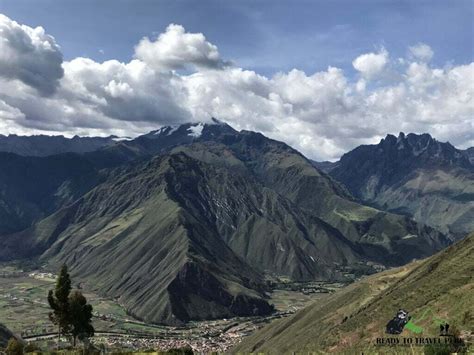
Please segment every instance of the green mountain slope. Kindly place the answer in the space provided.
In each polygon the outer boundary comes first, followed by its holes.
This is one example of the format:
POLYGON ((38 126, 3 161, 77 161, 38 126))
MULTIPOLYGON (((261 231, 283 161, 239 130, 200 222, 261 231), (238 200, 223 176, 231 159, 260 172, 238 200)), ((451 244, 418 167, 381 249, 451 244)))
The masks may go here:
POLYGON ((430 255, 447 244, 447 240, 437 232, 427 227, 416 223, 407 217, 384 212, 357 203, 350 194, 338 183, 316 169, 309 160, 286 144, 269 139, 258 133, 243 131, 238 134, 220 138, 219 143, 209 142, 178 148, 197 159, 220 165, 231 163, 247 170, 264 186, 289 200, 302 211, 325 222, 352 244, 355 249, 379 263, 393 265, 409 262, 414 258, 430 255))
MULTIPOLYGON (((133 141, 81 156, 71 155, 70 165, 80 158, 98 178, 76 186, 84 189, 83 195, 56 208, 50 215, 24 230, 0 237, 0 260, 39 257, 53 270, 66 261, 75 275, 103 294, 118 298, 131 314, 151 322, 176 323, 189 320, 269 313, 271 309, 265 299, 266 286, 263 280, 267 276, 296 280, 341 280, 349 275, 374 272, 381 264, 386 266, 399 265, 434 253, 448 244, 448 239, 433 229, 419 225, 408 218, 384 212, 358 204, 341 185, 319 171, 302 155, 283 143, 271 140, 260 134, 246 131, 238 132, 226 125, 218 123, 209 125, 190 124, 175 128, 166 128, 133 141), (128 162, 130 150, 141 159, 128 162), (199 129, 201 135, 188 135, 199 129), (160 153, 150 159, 151 152, 160 153), (104 168, 108 163, 116 168, 104 168)), ((49 190, 47 196, 56 196, 57 183, 49 190)))
POLYGON ((361 146, 346 154, 330 168, 329 174, 342 183, 358 198, 367 203, 378 208, 408 215, 421 222, 459 238, 474 230, 474 166, 470 161, 467 151, 458 150, 448 143, 438 142, 427 134, 421 135, 410 134, 406 136, 401 133, 399 137, 389 135, 377 145, 361 146))
POLYGON ((118 298, 135 317, 151 322, 176 323, 196 319, 263 314, 270 312, 271 308, 263 298, 264 285, 259 275, 240 260, 208 225, 204 220, 192 215, 172 198, 174 186, 171 182, 185 157, 179 156, 157 158, 99 186, 67 208, 62 209, 24 232, 4 238, 4 247, 0 252, 0 258, 30 257, 37 254, 54 267, 67 262, 76 277, 84 280, 93 288, 104 294, 118 298))
MULTIPOLYGON (((410 330, 406 326, 401 336, 409 337, 437 337, 439 333, 439 321, 450 323, 452 331, 463 338, 465 342, 471 341, 474 330, 474 260, 472 256, 474 252, 474 233, 470 236, 441 252, 423 260, 365 278, 317 302, 288 318, 276 321, 248 338, 236 347, 235 352, 287 353, 296 351, 353 353, 382 351, 374 346, 377 338, 386 337, 385 326, 400 308, 407 310, 412 317, 410 330)), ((408 349, 402 347, 400 354, 408 349)), ((389 352, 390 347, 381 349, 389 352)), ((424 351, 422 346, 418 351, 424 351)))

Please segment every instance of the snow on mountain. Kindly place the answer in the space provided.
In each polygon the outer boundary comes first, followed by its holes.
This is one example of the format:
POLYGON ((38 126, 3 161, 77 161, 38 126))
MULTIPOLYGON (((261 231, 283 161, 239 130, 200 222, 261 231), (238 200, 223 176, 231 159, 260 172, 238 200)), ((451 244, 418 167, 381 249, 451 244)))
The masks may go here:
POLYGON ((188 135, 193 137, 196 138, 200 137, 202 133, 204 127, 204 123, 201 123, 201 122, 197 124, 188 128, 188 135))

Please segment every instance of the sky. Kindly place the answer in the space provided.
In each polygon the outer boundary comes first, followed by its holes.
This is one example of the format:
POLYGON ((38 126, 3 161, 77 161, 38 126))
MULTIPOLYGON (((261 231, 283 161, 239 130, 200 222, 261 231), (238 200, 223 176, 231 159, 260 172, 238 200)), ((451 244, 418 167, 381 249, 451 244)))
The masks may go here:
POLYGON ((401 132, 429 133, 439 140, 448 141, 461 148, 474 147, 474 2, 461 0, 443 1, 386 1, 382 0, 342 1, 284 1, 244 0, 240 1, 80 0, 0 0, 0 134, 21 134, 108 135, 134 136, 160 127, 191 121, 207 121, 213 116, 237 128, 259 131, 270 137, 284 141, 315 160, 336 160, 345 152, 361 144, 376 143, 387 134, 401 132))

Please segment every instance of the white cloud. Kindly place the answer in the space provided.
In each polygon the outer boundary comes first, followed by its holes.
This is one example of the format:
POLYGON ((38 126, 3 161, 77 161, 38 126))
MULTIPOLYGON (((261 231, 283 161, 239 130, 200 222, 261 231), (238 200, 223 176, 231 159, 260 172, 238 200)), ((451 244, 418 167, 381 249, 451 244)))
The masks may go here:
POLYGON ((146 37, 141 40, 135 48, 135 57, 143 61, 154 68, 159 70, 164 69, 182 69, 191 65, 200 68, 220 68, 225 64, 221 59, 218 50, 216 46, 208 42, 202 33, 186 33, 184 27, 180 25, 172 24, 167 27, 165 32, 159 35, 157 39, 153 41, 146 37))
POLYGON ((126 121, 134 121, 168 123, 183 121, 190 118, 189 110, 183 105, 186 101, 187 93, 181 82, 181 77, 170 72, 158 72, 140 60, 133 60, 128 63, 122 63, 114 60, 98 63, 86 58, 78 58, 64 64, 65 76, 61 83, 63 89, 60 94, 64 96, 69 102, 89 106, 111 118, 126 121))
POLYGON ((409 52, 412 57, 423 62, 429 62, 432 58, 434 54, 434 53, 430 46, 426 44, 422 43, 420 43, 412 47, 411 45, 409 48, 409 52))
POLYGON ((356 58, 352 63, 354 68, 361 73, 361 75, 368 79, 372 78, 379 74, 384 69, 387 64, 389 60, 389 56, 387 51, 383 47, 379 53, 369 53, 363 54, 356 58))
POLYGON ((63 70, 61 66, 63 58, 62 54, 53 37, 46 34, 42 27, 32 28, 24 25, 20 25, 16 22, 1 14, 0 15, 0 76, 10 79, 16 79, 38 90, 41 95, 51 95, 56 90, 59 80, 63 75, 63 70))
MULTIPOLYGON (((53 95, 45 97, 38 94, 31 84, 15 77, 0 76, 0 133, 40 133, 60 132, 66 134, 114 134, 131 136, 152 130, 164 125, 206 120, 213 116, 225 121, 240 129, 256 130, 276 139, 284 141, 315 159, 335 159, 348 150, 360 144, 374 143, 388 133, 409 132, 428 132, 441 140, 448 140, 462 148, 474 144, 474 64, 433 68, 426 63, 409 57, 391 62, 387 51, 383 49, 378 53, 363 54, 354 60, 354 66, 362 75, 351 81, 341 69, 333 67, 310 75, 298 69, 268 77, 234 66, 223 65, 216 46, 208 42, 202 34, 189 34, 180 26, 173 25, 154 42, 142 40, 138 46, 136 58, 127 63, 111 60, 99 63, 87 58, 78 58, 63 63, 64 73, 53 95), (387 71, 386 67, 393 71, 382 80, 369 81, 387 71), (173 71, 180 68, 188 68, 190 72, 183 74, 173 71), (138 48, 146 41, 145 52, 139 52, 138 48)), ((0 72, 11 63, 0 63, 0 72)), ((43 67, 30 67, 41 72, 43 67)))

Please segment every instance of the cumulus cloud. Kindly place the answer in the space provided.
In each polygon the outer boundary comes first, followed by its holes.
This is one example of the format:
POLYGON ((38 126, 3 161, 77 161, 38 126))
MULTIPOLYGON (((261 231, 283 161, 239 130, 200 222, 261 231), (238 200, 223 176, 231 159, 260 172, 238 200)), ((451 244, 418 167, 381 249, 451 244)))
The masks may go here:
POLYGON ((352 63, 354 68, 361 73, 361 75, 368 79, 372 78, 379 74, 385 67, 389 61, 389 57, 388 53, 384 48, 378 53, 369 53, 363 54, 356 58, 352 63))
MULTIPOLYGON (((409 132, 428 132, 441 140, 448 140, 460 147, 474 146, 474 63, 458 66, 432 67, 425 56, 411 54, 393 64, 385 48, 376 53, 361 54, 352 64, 361 75, 352 80, 340 68, 332 67, 311 74, 295 69, 269 77, 235 66, 225 65, 215 45, 208 42, 202 34, 187 33, 181 26, 172 25, 154 41, 145 38, 137 45, 135 58, 125 63, 114 60, 99 63, 87 58, 77 58, 63 63, 64 75, 56 86, 55 93, 45 97, 38 94, 29 82, 14 76, 0 76, 0 133, 49 133, 102 135, 113 134, 132 136, 169 124, 208 120, 213 116, 227 122, 236 128, 259 131, 272 138, 284 141, 315 160, 336 159, 342 154, 360 144, 375 143, 388 133, 409 132), (383 81, 374 79, 390 70, 397 75, 387 75, 383 81), (187 68, 185 74, 175 70, 187 68)), ((0 62, 0 72, 13 64, 0 62)), ((40 66, 33 69, 42 73, 44 69, 40 66)), ((42 36, 52 39, 41 30, 42 36)))
POLYGON ((85 105, 94 109, 111 118, 123 121, 136 121, 156 123, 168 123, 184 121, 190 118, 189 110, 184 104, 187 97, 186 89, 181 85, 181 77, 171 72, 158 72, 145 63, 139 60, 133 60, 127 64, 114 60, 98 63, 86 58, 78 58, 64 64, 66 74, 62 81, 62 90, 60 94, 69 102, 78 105, 85 105))
POLYGON ((31 28, 25 25, 21 25, 5 16, 0 13, 0 76, 10 79, 17 79, 34 88, 42 95, 51 95, 56 89, 60 80, 63 75, 62 63, 63 57, 61 52, 53 37, 46 34, 42 27, 31 28))
POLYGON ((418 60, 425 62, 429 62, 432 58, 434 54, 434 53, 430 46, 426 44, 422 43, 413 46, 409 46, 409 52, 412 57, 418 60))
POLYGON ((220 68, 225 64, 221 59, 218 50, 216 46, 206 40, 205 36, 201 33, 186 33, 183 26, 174 24, 170 24, 164 33, 160 34, 157 39, 153 41, 146 37, 141 40, 135 48, 135 57, 141 60, 156 69, 182 69, 192 65, 198 68, 220 68))

